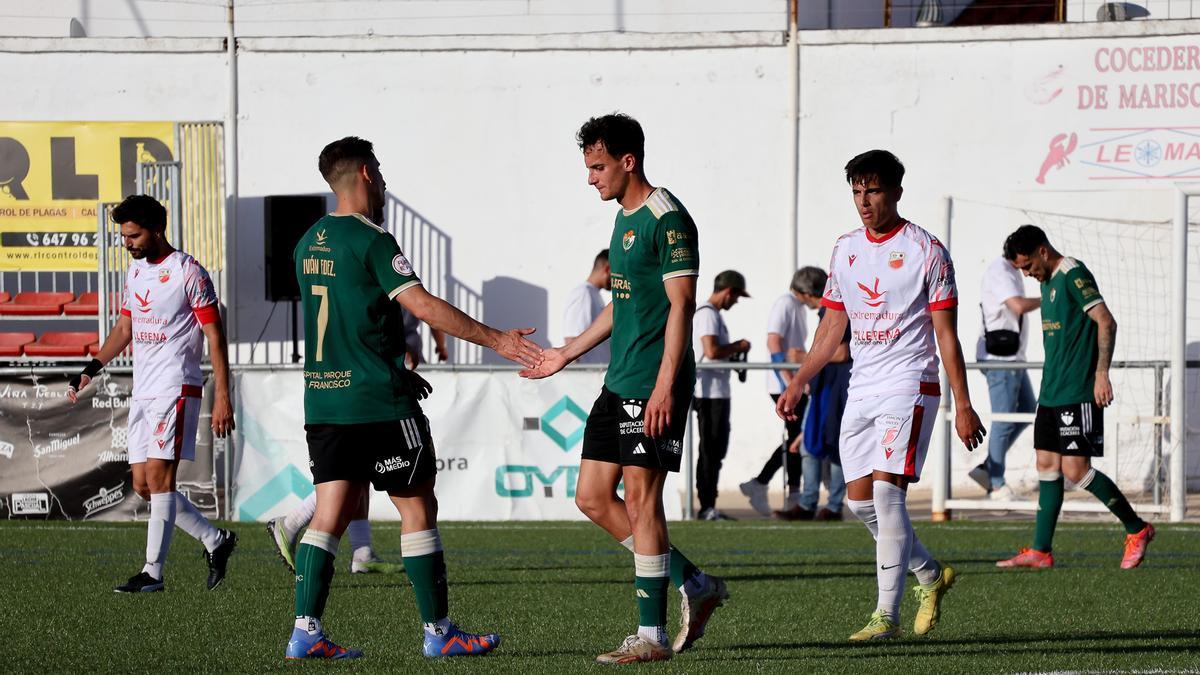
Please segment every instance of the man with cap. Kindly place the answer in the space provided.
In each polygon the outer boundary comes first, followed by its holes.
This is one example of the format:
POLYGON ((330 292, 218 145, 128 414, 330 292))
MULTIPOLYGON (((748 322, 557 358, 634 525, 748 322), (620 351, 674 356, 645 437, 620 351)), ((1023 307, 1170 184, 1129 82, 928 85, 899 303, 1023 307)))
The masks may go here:
MULTIPOLYGON (((698 434, 699 438, 696 483, 700 507, 699 518, 703 520, 724 520, 730 518, 715 508, 719 472, 728 447, 730 431, 730 370, 697 369, 694 404, 698 419, 698 434)), ((696 309, 693 319, 693 340, 698 362, 733 360, 749 352, 751 345, 746 339, 730 342, 728 331, 720 313, 733 307, 741 297, 749 297, 744 276, 735 270, 725 270, 715 277, 713 293, 707 301, 696 309)))

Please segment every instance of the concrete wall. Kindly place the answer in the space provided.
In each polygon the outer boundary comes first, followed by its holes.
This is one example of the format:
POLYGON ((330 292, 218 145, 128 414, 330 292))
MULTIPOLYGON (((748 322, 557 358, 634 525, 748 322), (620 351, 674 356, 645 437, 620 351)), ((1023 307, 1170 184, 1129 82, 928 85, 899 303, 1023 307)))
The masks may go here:
MULTIPOLYGON (((239 189, 235 311, 240 341, 251 341, 264 326, 268 340, 287 338, 285 306, 269 322, 262 281, 262 198, 268 195, 325 192, 314 161, 324 142, 354 133, 374 139, 393 198, 424 218, 452 241, 454 276, 475 293, 493 292, 493 303, 520 302, 511 289, 527 289, 546 302, 520 308, 551 343, 561 341, 560 314, 565 292, 584 277, 594 252, 607 244, 614 210, 590 189, 572 134, 588 116, 619 109, 639 117, 648 132, 647 165, 651 181, 672 188, 695 215, 701 231, 702 290, 722 268, 741 269, 754 296, 727 314, 732 335, 754 342, 753 360, 766 360, 764 322, 771 299, 785 291, 791 270, 788 242, 787 52, 778 31, 742 34, 380 38, 243 38, 239 58, 239 189)), ((1196 82, 1200 71, 1187 68, 1200 23, 1138 22, 1063 26, 804 32, 800 50, 800 263, 825 266, 835 237, 858 226, 840 170, 849 157, 871 147, 890 147, 909 165, 902 214, 942 236, 945 231, 945 196, 952 195, 962 204, 951 241, 962 292, 961 341, 970 360, 976 336, 979 274, 1011 227, 1030 219, 1027 213, 968 204, 975 202, 1101 218, 1166 221, 1171 212, 1168 175, 1191 176, 1185 153, 1171 159, 1165 148, 1185 141, 1178 128, 1193 125, 1200 103, 1160 108, 1154 86, 1196 82), (1128 56, 1155 58, 1164 47, 1167 70, 1128 70, 1128 56), (1135 145, 1151 140, 1165 150, 1157 162, 1143 164, 1135 145), (1066 153, 1066 162, 1046 161, 1052 152, 1066 153), (1136 92, 1122 105, 1122 86, 1136 92), (1095 103, 1105 87, 1107 108, 1095 103)), ((0 65, 9 75, 10 90, 31 93, 0 101, 2 119, 222 119, 226 108, 226 62, 221 40, 89 40, 0 40, 0 65)), ((779 435, 759 374, 735 387, 733 444, 722 483, 731 489, 755 470, 779 435)), ((1029 435, 1014 458, 1014 476, 1030 485, 1029 435)), ((988 408, 982 378, 972 378, 975 405, 988 408)), ((1123 329, 1118 358, 1137 345, 1123 329)), ((1146 469, 1142 460, 1121 471, 1137 479, 1146 469)))

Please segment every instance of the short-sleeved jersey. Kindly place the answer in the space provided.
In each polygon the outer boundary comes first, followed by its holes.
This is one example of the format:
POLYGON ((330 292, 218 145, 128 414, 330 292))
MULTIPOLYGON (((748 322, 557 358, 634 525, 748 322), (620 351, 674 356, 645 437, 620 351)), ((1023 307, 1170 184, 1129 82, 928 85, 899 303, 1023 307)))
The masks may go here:
POLYGON ((403 362, 406 349, 402 310, 394 297, 421 283, 393 236, 361 215, 326 215, 304 234, 293 253, 305 317, 305 414, 307 424, 356 424, 407 419, 420 414, 419 403, 410 392, 403 362))
POLYGON ((1025 293, 1021 272, 1002 256, 994 260, 985 270, 981 285, 981 300, 980 304, 983 328, 977 342, 976 357, 977 361, 1025 361, 1025 350, 1029 333, 1027 324, 1020 315, 1016 314, 1005 304, 1008 299, 1015 297, 1023 298, 1025 293), (983 332, 996 330, 1007 330, 1019 333, 1019 348, 1016 354, 1009 356, 1000 356, 989 354, 986 349, 986 342, 983 332))
POLYGON ((1039 400, 1040 404, 1046 406, 1060 406, 1093 401, 1095 374, 1098 356, 1097 325, 1087 314, 1090 309, 1104 302, 1093 276, 1083 263, 1065 256, 1047 282, 1041 285, 1042 297, 1041 313, 1045 360, 1039 400))
MULTIPOLYGON (((768 313, 767 333, 780 335, 784 352, 791 349, 802 349, 806 348, 807 332, 807 320, 804 304, 790 292, 781 296, 773 303, 768 313)), ((782 394, 786 387, 781 371, 766 371, 767 390, 770 395, 782 394)))
MULTIPOLYGON (((664 337, 670 305, 664 283, 671 278, 699 275, 697 229, 686 209, 664 188, 656 188, 639 208, 618 213, 610 245, 610 259, 613 309, 613 326, 610 343, 612 356, 605 383, 609 390, 624 398, 648 398, 653 390, 664 351, 664 337)), ((695 378, 694 354, 689 340, 685 346, 674 384, 677 391, 691 390, 695 378)))
POLYGON ((198 396, 203 382, 200 364, 203 353, 203 336, 201 326, 219 319, 216 293, 209 275, 193 257, 180 251, 174 251, 159 262, 133 259, 127 274, 120 312, 131 319, 134 368, 133 396, 140 399, 183 395, 198 396))
POLYGON ((850 347, 854 362, 849 391, 850 397, 856 399, 877 395, 920 391, 922 383, 938 383, 938 361, 931 312, 956 307, 958 300, 953 265, 948 252, 937 239, 915 224, 905 221, 877 240, 862 227, 842 236, 835 244, 822 304, 829 308, 847 312, 852 336, 850 347))
MULTIPOLYGON (((704 356, 703 337, 710 336, 715 338, 717 345, 721 347, 730 343, 729 332, 720 311, 710 303, 706 302, 697 307, 693 317, 693 327, 692 331, 693 349, 699 363, 709 360, 704 356)), ((727 399, 731 397, 731 370, 697 370, 694 398, 715 399, 727 399)))

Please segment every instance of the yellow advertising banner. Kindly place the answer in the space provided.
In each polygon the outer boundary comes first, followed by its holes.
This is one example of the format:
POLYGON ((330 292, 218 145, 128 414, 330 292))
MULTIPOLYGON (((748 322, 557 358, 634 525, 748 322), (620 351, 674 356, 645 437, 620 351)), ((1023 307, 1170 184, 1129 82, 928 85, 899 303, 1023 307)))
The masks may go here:
POLYGON ((137 163, 143 162, 174 160, 174 122, 0 122, 0 271, 97 271, 97 201, 119 201, 136 190, 137 163))

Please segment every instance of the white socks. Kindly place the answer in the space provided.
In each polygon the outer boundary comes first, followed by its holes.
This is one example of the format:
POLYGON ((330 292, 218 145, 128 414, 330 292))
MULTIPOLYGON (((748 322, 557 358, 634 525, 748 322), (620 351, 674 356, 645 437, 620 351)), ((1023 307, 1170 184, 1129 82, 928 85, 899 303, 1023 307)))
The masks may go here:
POLYGON ((934 584, 941 572, 940 567, 921 543, 913 530, 906 506, 904 490, 888 482, 873 481, 873 500, 846 500, 848 507, 866 526, 876 540, 877 561, 878 609, 884 610, 893 621, 898 621, 900 604, 905 584, 905 567, 912 571, 922 585, 934 584))
POLYGON ((290 538, 294 538, 296 534, 307 526, 314 516, 316 508, 316 492, 315 490, 307 496, 298 507, 288 513, 284 520, 283 525, 286 533, 290 538))
POLYGON ((163 577, 163 567, 170 543, 176 517, 176 507, 175 492, 152 494, 150 500, 150 514, 147 526, 146 561, 142 571, 160 581, 163 577))
POLYGON ((175 525, 202 543, 207 551, 212 552, 222 541, 222 536, 219 529, 212 525, 188 499, 181 493, 177 491, 173 493, 175 504, 175 525))

